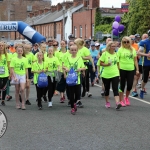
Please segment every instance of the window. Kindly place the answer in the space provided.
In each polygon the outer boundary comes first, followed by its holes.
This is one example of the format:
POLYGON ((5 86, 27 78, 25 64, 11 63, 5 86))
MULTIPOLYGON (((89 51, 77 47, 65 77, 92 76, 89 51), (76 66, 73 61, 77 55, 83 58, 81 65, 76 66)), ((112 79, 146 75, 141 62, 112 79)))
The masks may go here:
POLYGON ((94 37, 94 23, 92 26, 92 37, 94 37))
POLYGON ((75 39, 77 36, 77 30, 75 26, 74 28, 74 33, 75 39))
POLYGON ((80 37, 82 37, 82 26, 80 26, 80 37))

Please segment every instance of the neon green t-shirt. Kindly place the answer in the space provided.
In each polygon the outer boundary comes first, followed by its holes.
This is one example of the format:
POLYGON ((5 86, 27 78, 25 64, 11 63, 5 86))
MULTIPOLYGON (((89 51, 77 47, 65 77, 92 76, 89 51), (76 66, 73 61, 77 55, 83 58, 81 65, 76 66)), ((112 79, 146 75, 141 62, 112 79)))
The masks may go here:
MULTIPOLYGON (((68 68, 70 70, 72 66, 76 72, 77 69, 84 68, 85 68, 85 67, 84 63, 81 57, 79 56, 78 56, 74 58, 72 56, 68 56, 68 61, 65 61, 64 66, 68 68)), ((82 83, 80 81, 80 74, 82 73, 78 72, 78 84, 82 83)))
POLYGON ((0 78, 6 77, 10 76, 9 75, 8 62, 10 62, 10 56, 7 52, 7 56, 4 55, 6 54, 2 54, 0 58, 0 78))
MULTIPOLYGON (((34 60, 32 61, 37 61, 38 60, 37 57, 37 52, 34 56, 34 60)), ((47 52, 45 52, 44 55, 44 62, 47 58, 47 52)))
POLYGON ((34 62, 34 57, 33 53, 30 52, 24 56, 27 58, 28 62, 28 68, 31 68, 32 66, 33 60, 34 62))
POLYGON ((26 73, 26 68, 28 68, 28 62, 27 58, 23 57, 21 58, 15 57, 13 58, 12 59, 10 65, 11 68, 14 68, 14 72, 19 75, 25 75, 26 73))
MULTIPOLYGON (((39 62, 34 62, 32 65, 31 71, 34 72, 32 71, 36 71, 45 70, 46 68, 46 63, 44 62, 42 62, 42 64, 37 63, 39 62)), ((39 74, 38 73, 34 73, 33 81, 35 85, 36 83, 37 85, 37 82, 39 74)))
POLYGON ((66 58, 71 57, 71 55, 69 51, 69 49, 64 55, 62 61, 64 63, 67 61, 69 60, 66 58))
POLYGON ((59 50, 57 50, 54 52, 54 56, 58 58, 59 54, 59 50))
POLYGON ((17 57, 19 55, 16 53, 17 52, 13 53, 11 58, 17 57))
POLYGON ((60 64, 58 60, 58 58, 53 56, 52 58, 47 58, 45 62, 46 63, 46 67, 48 70, 49 71, 45 74, 50 75, 51 73, 49 72, 53 72, 52 73, 53 78, 55 76, 54 71, 57 71, 58 69, 58 67, 60 64))
MULTIPOLYGON (((83 47, 83 48, 78 50, 78 54, 76 54, 82 57, 86 57, 90 55, 90 50, 85 47, 83 47)), ((89 60, 83 60, 83 62, 89 62, 89 60)))
POLYGON ((136 51, 134 48, 132 52, 129 50, 121 47, 121 48, 118 49, 117 54, 119 58, 120 69, 125 70, 129 70, 130 71, 135 69, 134 63, 134 59, 136 56, 136 51))
POLYGON ((102 74, 103 68, 104 70, 103 66, 100 66, 100 57, 97 62, 97 67, 99 67, 99 73, 102 74))
POLYGON ((119 62, 119 61, 118 57, 116 53, 112 54, 108 53, 110 52, 104 51, 106 52, 102 53, 102 57, 101 55, 100 60, 101 61, 107 64, 110 63, 112 64, 109 66, 103 66, 104 70, 103 68, 102 75, 100 75, 104 78, 112 78, 118 76, 119 76, 119 71, 117 63, 119 62))

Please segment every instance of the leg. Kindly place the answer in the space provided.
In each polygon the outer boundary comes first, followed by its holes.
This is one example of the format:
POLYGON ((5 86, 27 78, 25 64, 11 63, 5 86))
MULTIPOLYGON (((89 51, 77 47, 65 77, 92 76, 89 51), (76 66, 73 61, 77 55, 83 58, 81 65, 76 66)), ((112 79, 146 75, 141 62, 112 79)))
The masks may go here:
POLYGON ((109 94, 110 86, 111 79, 107 79, 102 77, 103 82, 104 84, 105 90, 105 94, 106 106, 105 104, 106 108, 110 108, 109 98, 109 94))
POLYGON ((25 106, 25 89, 26 83, 20 83, 20 90, 22 102, 22 109, 25 110, 26 109, 25 106))
POLYGON ((15 94, 16 104, 16 108, 19 109, 20 109, 20 105, 19 96, 20 90, 20 86, 21 85, 17 84, 15 86, 15 94))
POLYGON ((29 100, 30 88, 31 81, 30 78, 27 84, 26 82, 26 99, 25 97, 26 103, 27 105, 31 105, 31 104, 29 100))

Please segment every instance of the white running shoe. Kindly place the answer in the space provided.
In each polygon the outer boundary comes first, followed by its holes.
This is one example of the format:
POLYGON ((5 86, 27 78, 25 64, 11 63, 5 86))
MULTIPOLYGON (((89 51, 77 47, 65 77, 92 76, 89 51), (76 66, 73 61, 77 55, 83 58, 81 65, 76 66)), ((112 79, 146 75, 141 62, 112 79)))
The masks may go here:
POLYGON ((48 102, 48 107, 52 107, 52 102, 48 102))

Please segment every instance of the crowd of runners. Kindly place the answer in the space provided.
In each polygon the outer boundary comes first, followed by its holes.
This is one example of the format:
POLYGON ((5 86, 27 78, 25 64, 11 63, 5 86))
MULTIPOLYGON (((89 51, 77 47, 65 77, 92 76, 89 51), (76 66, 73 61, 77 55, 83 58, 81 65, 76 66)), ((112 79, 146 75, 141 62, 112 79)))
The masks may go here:
POLYGON ((116 105, 116 110, 130 105, 129 95, 135 97, 139 96, 142 100, 146 93, 145 86, 149 78, 150 64, 150 30, 148 33, 141 36, 138 34, 123 37, 121 41, 114 41, 110 38, 106 38, 106 43, 101 44, 97 41, 91 41, 78 38, 67 42, 63 40, 60 43, 55 40, 50 40, 46 42, 36 43, 34 45, 23 43, 14 45, 13 42, 9 45, 2 41, 0 43, 0 93, 1 105, 5 106, 6 100, 8 101, 14 98, 15 100, 16 109, 26 110, 26 105, 31 105, 30 96, 30 86, 34 83, 36 90, 36 94, 35 98, 39 110, 42 110, 42 101, 48 102, 48 107, 53 107, 53 96, 59 93, 60 97, 60 103, 64 103, 65 99, 69 100, 67 105, 71 107, 71 114, 75 114, 77 110, 77 107, 82 108, 83 106, 81 98, 86 96, 91 97, 90 86, 94 86, 95 83, 99 84, 99 81, 102 80, 101 85, 102 83, 101 95, 106 99, 105 107, 110 109, 109 92, 112 84, 112 88, 116 105), (68 73, 72 67, 77 72, 78 80, 76 85, 72 86, 66 85, 66 80, 68 73), (48 86, 43 88, 38 86, 38 75, 43 72, 47 75, 48 82, 48 86), (9 91, 12 84, 15 88, 15 94, 10 96, 9 91), (137 85, 141 86, 140 93, 137 92, 137 85))

